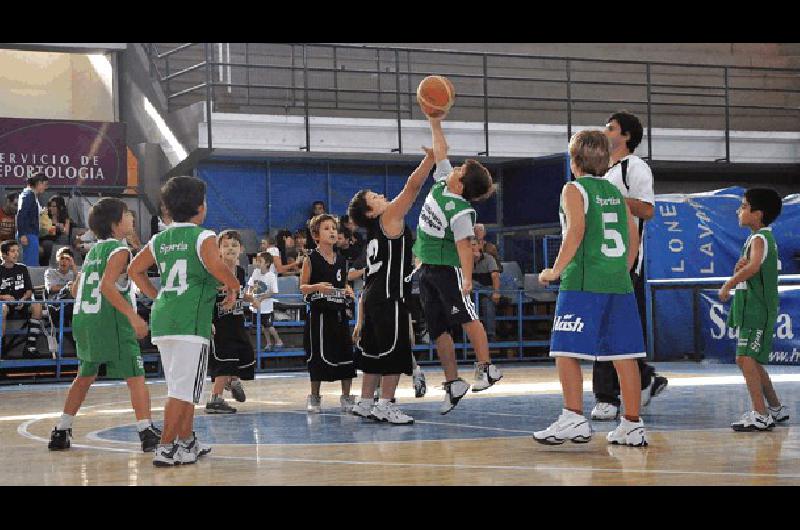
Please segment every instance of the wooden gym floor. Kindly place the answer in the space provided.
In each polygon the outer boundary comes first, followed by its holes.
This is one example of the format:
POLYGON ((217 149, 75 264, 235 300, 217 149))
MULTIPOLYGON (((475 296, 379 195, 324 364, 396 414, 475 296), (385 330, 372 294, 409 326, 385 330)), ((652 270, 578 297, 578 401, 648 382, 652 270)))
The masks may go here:
MULTIPOLYGON (((778 393, 790 409, 791 419, 770 433, 735 433, 727 426, 749 408, 748 394, 735 366, 686 363, 658 363, 656 368, 671 379, 668 389, 644 410, 651 444, 646 449, 609 446, 604 437, 614 424, 607 422, 592 422, 596 432, 590 443, 547 447, 533 442, 529 434, 550 424, 560 412, 561 403, 557 375, 552 365, 503 366, 506 376, 500 384, 480 394, 468 394, 450 415, 439 415, 441 370, 427 367, 428 396, 415 400, 410 378, 402 377, 398 403, 417 419, 413 427, 378 424, 338 413, 338 383, 323 384, 323 415, 307 415, 304 410, 308 387, 307 374, 267 375, 245 383, 247 403, 230 402, 240 410, 236 415, 208 416, 198 407, 195 423, 199 437, 215 449, 195 465, 166 469, 153 467, 151 454, 140 453, 126 386, 114 381, 94 386, 75 422, 73 448, 63 452, 48 452, 46 445, 67 391, 67 384, 0 387, 0 485, 585 485, 800 485, 800 431, 795 428, 800 400, 800 367, 769 367, 778 393)), ((163 380, 149 383, 156 424, 161 423, 165 393, 163 380)), ((593 405, 589 391, 585 393, 586 416, 593 405)), ((584 367, 587 390, 591 379, 591 366, 584 367)), ((471 370, 462 366, 462 376, 471 380, 471 370)), ((357 378, 353 393, 361 387, 357 378)))

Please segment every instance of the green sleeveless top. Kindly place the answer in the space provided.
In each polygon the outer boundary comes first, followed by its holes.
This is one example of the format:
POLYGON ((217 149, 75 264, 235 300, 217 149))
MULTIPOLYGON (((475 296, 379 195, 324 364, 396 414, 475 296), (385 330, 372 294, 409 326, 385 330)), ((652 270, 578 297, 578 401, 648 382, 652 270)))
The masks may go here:
MULTIPOLYGON (((106 362, 118 360, 123 357, 136 356, 141 353, 133 329, 127 317, 118 311, 100 292, 100 283, 110 258, 119 251, 131 255, 127 245, 116 239, 99 240, 89 251, 84 261, 73 308, 73 336, 76 342, 79 359, 88 362, 106 362)), ((117 283, 119 291, 127 302, 134 306, 130 283, 126 274, 122 274, 117 283)))
POLYGON ((765 245, 765 254, 758 272, 748 280, 737 285, 735 289, 727 324, 733 327, 764 329, 774 327, 777 320, 779 302, 778 297, 778 252, 776 243, 770 227, 765 227, 750 235, 746 241, 741 253, 741 257, 749 258, 752 241, 757 237, 763 238, 765 245))
POLYGON ((165 230, 155 235, 148 243, 159 269, 161 281, 161 287, 152 308, 150 319, 152 342, 157 345, 162 339, 174 339, 205 344, 210 342, 212 319, 219 282, 209 273, 200 257, 200 247, 207 237, 215 237, 215 233, 191 223, 173 223, 165 230))
POLYGON ((460 263, 453 233, 451 228, 453 220, 463 215, 470 215, 474 224, 476 220, 476 214, 469 202, 462 197, 447 190, 446 181, 443 179, 434 184, 425 201, 421 210, 417 230, 417 238, 413 247, 413 251, 423 264, 438 265, 446 265, 460 267, 460 263))
MULTIPOLYGON (((627 264, 628 227, 625 201, 619 190, 609 181, 601 177, 585 176, 564 186, 575 186, 583 196, 585 219, 585 230, 583 239, 573 258, 562 272, 560 290, 583 291, 602 293, 629 293, 633 291, 627 264)), ((563 234, 566 235, 567 224, 562 195, 560 214, 563 234)))

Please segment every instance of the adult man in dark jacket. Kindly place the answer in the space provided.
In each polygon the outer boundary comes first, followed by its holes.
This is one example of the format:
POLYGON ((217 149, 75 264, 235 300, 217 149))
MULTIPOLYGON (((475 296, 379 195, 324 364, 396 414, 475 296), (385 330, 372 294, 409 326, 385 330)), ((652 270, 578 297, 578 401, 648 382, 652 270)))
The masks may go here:
POLYGON ((47 189, 48 179, 41 171, 27 178, 27 186, 20 194, 18 200, 18 210, 16 216, 16 238, 22 246, 22 261, 27 266, 39 266, 39 216, 42 209, 38 199, 39 195, 47 189))

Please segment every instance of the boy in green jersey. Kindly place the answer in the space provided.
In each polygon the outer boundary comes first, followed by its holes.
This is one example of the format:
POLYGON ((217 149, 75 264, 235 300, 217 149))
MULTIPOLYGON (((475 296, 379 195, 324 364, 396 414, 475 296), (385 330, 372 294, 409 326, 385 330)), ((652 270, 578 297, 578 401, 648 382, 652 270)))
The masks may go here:
POLYGON ((579 359, 612 363, 619 377, 625 414, 618 427, 607 435, 608 443, 642 447, 648 444, 643 422, 639 416, 641 393, 639 368, 636 359, 645 356, 641 326, 629 273, 639 244, 638 233, 629 208, 619 190, 602 175, 607 171, 610 155, 610 143, 602 131, 585 130, 574 134, 569 145, 571 170, 578 180, 565 184, 561 198, 562 244, 553 267, 542 271, 538 280, 544 284, 561 279, 551 338, 550 356, 555 358, 563 393, 564 406, 558 419, 545 430, 535 432, 532 438, 539 443, 551 445, 561 444, 568 440, 577 443, 589 442, 592 435, 591 423, 583 414, 583 376, 579 359))
POLYGON ((441 125, 442 118, 429 118, 436 168, 433 175, 435 182, 424 202, 419 218, 416 241, 412 250, 421 263, 419 270, 420 295, 431 339, 435 340, 438 354, 446 379, 444 385, 445 397, 439 412, 445 414, 452 410, 469 389, 469 384, 458 376, 454 343, 449 329, 460 325, 466 333, 476 353, 474 392, 484 391, 502 378, 500 370, 491 363, 486 332, 480 320, 471 297, 473 260, 470 238, 474 237, 475 211, 470 203, 485 200, 493 194, 495 188, 489 171, 476 160, 467 160, 460 166, 453 168, 447 157, 448 148, 441 125))
POLYGON ((735 267, 734 275, 726 281, 719 291, 720 300, 726 302, 730 297, 730 290, 735 290, 727 322, 728 326, 737 328, 738 336, 736 359, 745 379, 753 405, 754 410, 745 413, 740 420, 731 425, 734 431, 761 431, 772 430, 776 422, 783 422, 789 419, 788 408, 781 405, 770 378, 763 365, 768 363, 772 348, 772 341, 778 313, 778 275, 779 263, 776 243, 770 225, 780 214, 783 205, 780 196, 772 189, 752 188, 746 191, 737 213, 740 226, 748 227, 753 232, 744 245, 741 256, 735 267), (765 396, 769 406, 765 405, 765 396))
POLYGON ((72 287, 72 294, 75 299, 73 310, 73 333, 80 363, 78 373, 69 390, 61 418, 52 432, 48 448, 52 450, 69 449, 72 432, 72 422, 97 375, 100 365, 105 364, 108 376, 127 379, 143 452, 153 452, 159 441, 160 433, 151 422, 150 397, 145 384, 143 363, 137 338, 144 338, 148 333, 147 323, 137 314, 131 294, 131 284, 125 272, 132 254, 122 239, 132 228, 133 218, 125 203, 117 198, 103 198, 91 207, 88 220, 90 228, 98 238, 98 243, 87 253, 82 270, 72 287))
POLYGON ((155 235, 135 258, 129 268, 130 277, 144 294, 154 300, 150 318, 152 341, 159 349, 168 390, 164 413, 164 427, 161 443, 156 450, 153 462, 155 466, 170 466, 194 463, 198 457, 208 453, 212 448, 200 444, 193 431, 194 405, 201 400, 208 362, 213 314, 219 282, 228 290, 221 306, 230 311, 238 297, 239 281, 221 259, 214 232, 199 227, 206 215, 205 182, 193 177, 172 177, 161 189, 162 201, 172 220, 167 229, 155 235), (147 270, 157 263, 161 278, 161 289, 157 291, 147 277, 147 270))

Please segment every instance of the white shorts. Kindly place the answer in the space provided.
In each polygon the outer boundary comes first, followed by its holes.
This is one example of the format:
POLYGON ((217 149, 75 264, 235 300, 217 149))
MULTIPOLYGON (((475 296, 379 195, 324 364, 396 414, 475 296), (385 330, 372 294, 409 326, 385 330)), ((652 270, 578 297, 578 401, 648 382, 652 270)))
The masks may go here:
POLYGON ((181 340, 161 339, 157 346, 159 350, 164 371, 168 392, 168 397, 195 404, 200 404, 203 397, 203 390, 207 371, 209 352, 209 345, 181 340))

